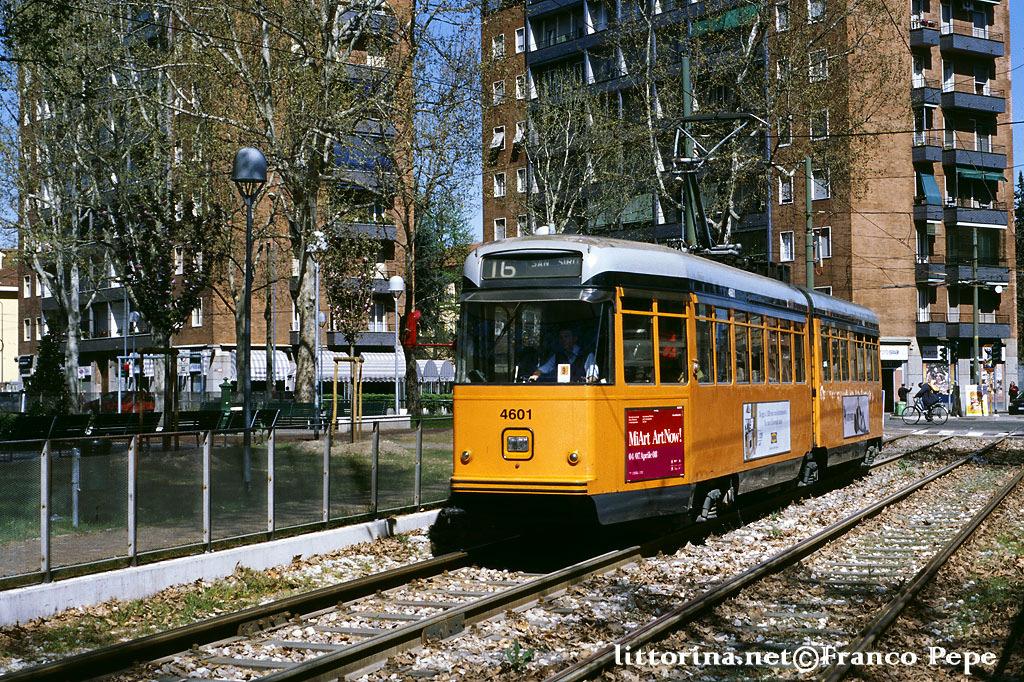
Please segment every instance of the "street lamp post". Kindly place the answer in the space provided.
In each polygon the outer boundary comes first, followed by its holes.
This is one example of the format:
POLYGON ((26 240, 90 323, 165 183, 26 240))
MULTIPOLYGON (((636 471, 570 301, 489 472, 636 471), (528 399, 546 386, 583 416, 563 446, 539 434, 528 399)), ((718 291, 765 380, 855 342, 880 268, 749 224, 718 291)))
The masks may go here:
POLYGON ((399 331, 399 322, 400 318, 398 305, 399 299, 405 290, 405 282, 401 276, 396 275, 389 278, 389 290, 393 297, 394 301, 395 318, 394 341, 395 371, 395 395, 394 410, 396 418, 400 414, 399 383, 399 354, 400 350, 399 331))
POLYGON ((250 368, 251 346, 251 297, 253 278, 252 253, 253 249, 253 205, 266 181, 267 169, 267 161, 263 153, 254 148, 244 147, 237 152, 234 158, 231 178, 246 206, 245 268, 244 275, 244 289, 241 303, 243 308, 243 321, 242 338, 238 339, 238 360, 236 365, 241 383, 243 398, 243 425, 244 483, 247 489, 251 483, 251 372, 250 368))

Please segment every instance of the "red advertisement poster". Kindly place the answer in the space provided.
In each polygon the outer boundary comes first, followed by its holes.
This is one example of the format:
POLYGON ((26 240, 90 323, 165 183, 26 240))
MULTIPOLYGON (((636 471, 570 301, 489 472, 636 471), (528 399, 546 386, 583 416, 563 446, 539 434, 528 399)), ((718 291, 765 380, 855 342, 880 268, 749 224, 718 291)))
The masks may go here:
POLYGON ((631 482, 682 476, 684 471, 683 407, 637 408, 625 409, 626 481, 631 482))

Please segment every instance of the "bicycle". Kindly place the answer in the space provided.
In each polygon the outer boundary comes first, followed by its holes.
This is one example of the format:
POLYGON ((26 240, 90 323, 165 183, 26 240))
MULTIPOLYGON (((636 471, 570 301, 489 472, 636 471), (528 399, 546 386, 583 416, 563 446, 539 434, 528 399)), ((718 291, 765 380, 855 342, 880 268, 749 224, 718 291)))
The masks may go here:
POLYGON ((907 407, 902 416, 903 422, 907 425, 917 425, 923 416, 927 422, 938 425, 944 425, 948 419, 949 414, 947 409, 943 404, 938 402, 925 409, 921 399, 916 399, 913 405, 907 407))

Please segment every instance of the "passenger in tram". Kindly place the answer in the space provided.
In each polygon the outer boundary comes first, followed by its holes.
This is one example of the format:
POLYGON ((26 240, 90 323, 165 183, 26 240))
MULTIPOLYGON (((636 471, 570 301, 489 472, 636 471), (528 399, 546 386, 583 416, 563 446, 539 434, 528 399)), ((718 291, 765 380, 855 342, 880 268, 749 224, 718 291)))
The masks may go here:
POLYGON ((561 327, 558 332, 558 348, 545 362, 539 365, 529 378, 529 381, 536 381, 542 378, 546 380, 557 380, 558 365, 570 365, 570 381, 574 383, 586 380, 590 382, 597 381, 598 373, 595 356, 593 352, 586 354, 578 344, 578 335, 574 329, 567 327, 561 327))

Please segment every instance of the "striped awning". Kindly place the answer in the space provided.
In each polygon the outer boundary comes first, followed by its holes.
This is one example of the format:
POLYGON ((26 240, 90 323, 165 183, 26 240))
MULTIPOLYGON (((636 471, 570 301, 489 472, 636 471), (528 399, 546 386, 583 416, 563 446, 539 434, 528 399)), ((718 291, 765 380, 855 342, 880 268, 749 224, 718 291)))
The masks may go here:
POLYGON ((454 364, 449 360, 417 360, 417 366, 418 378, 420 382, 447 382, 454 381, 454 364))
MULTIPOLYGON (((265 350, 253 349, 250 352, 250 380, 255 381, 267 381, 267 354, 265 350)), ((274 376, 276 381, 284 381, 294 373, 294 364, 288 358, 285 352, 280 350, 274 350, 274 376)), ((237 351, 232 351, 232 373, 237 379, 237 351)))
MULTIPOLYGON (((383 352, 364 352, 358 354, 363 358, 362 369, 362 381, 379 381, 386 380, 393 381, 395 377, 395 353, 383 352)), ((343 353, 326 350, 321 350, 320 359, 320 372, 321 381, 333 381, 334 373, 335 357, 347 357, 347 353, 343 353)), ((338 362, 338 381, 350 381, 351 362, 338 362)), ((398 379, 405 379, 405 360, 404 353, 398 353, 398 379)))

